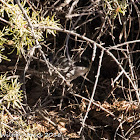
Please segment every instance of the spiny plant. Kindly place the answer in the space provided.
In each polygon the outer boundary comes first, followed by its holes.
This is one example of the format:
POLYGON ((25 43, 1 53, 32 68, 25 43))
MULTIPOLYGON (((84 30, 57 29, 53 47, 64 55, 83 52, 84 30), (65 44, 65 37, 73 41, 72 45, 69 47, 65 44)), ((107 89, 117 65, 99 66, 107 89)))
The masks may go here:
POLYGON ((0 63, 1 63, 3 59, 9 61, 11 60, 7 58, 8 57, 2 54, 2 53, 5 49, 4 44, 5 44, 7 40, 4 38, 4 34, 3 31, 0 31, 0 63))
POLYGON ((128 4, 127 5, 128 1, 126 0, 104 0, 104 7, 107 12, 108 10, 107 14, 111 16, 111 18, 115 19, 117 16, 120 18, 120 14, 122 14, 124 16, 125 15, 128 4))
MULTIPOLYGON (((37 126, 36 123, 32 123, 30 127, 28 124, 21 116, 25 111, 22 103, 23 97, 22 91, 21 88, 21 84, 18 80, 18 77, 14 78, 15 77, 8 77, 6 73, 5 74, 0 76, 0 138, 2 138, 4 134, 9 133, 18 134, 18 138, 23 139, 34 139, 35 130, 37 130, 37 126), (28 136, 27 135, 28 133, 34 135, 28 136)), ((5 50, 5 46, 7 46, 17 50, 17 55, 26 57, 26 55, 31 48, 36 45, 35 40, 32 34, 31 29, 28 25, 28 23, 25 18, 17 4, 14 5, 13 1, 7 0, 0 0, 0 17, 4 19, 6 19, 8 24, 4 26, 2 30, 0 30, 0 63, 1 63, 3 59, 10 61, 7 57, 8 56, 3 55, 3 51, 5 50)), ((41 15, 37 12, 31 12, 29 8, 30 7, 25 7, 26 1, 23 2, 22 5, 30 20, 33 26, 37 27, 42 26, 49 26, 57 28, 61 28, 61 26, 58 22, 58 20, 55 20, 55 16, 45 18, 40 16, 41 15)), ((44 35, 43 37, 44 30, 38 28, 34 28, 35 36, 36 34, 36 39, 39 41, 44 41, 45 37, 46 39, 48 34, 51 34, 55 36, 56 32, 55 30, 46 29, 46 37, 44 35)))
POLYGON ((9 81, 7 78, 6 74, 2 75, 0 77, 0 99, 1 97, 0 101, 0 105, 6 105, 6 108, 9 109, 11 105, 14 108, 20 108, 20 107, 22 100, 22 91, 20 90, 21 86, 22 85, 18 82, 18 78, 13 79, 12 77, 9 81))
POLYGON ((21 86, 22 85, 18 82, 18 78, 7 77, 6 74, 0 76, 0 134, 2 138, 2 134, 6 132, 5 128, 9 127, 7 125, 10 121, 10 116, 12 120, 12 113, 10 113, 10 110, 13 109, 21 109, 22 101, 22 91, 20 90, 21 86))
MULTIPOLYGON (((32 47, 35 45, 35 41, 33 37, 31 32, 31 28, 28 25, 28 23, 25 18, 17 4, 15 5, 10 1, 4 2, 6 1, 1 0, 2 4, 0 4, 0 14, 4 19, 4 13, 5 11, 9 19, 9 25, 4 28, 3 31, 3 36, 5 36, 9 39, 6 39, 4 43, 1 43, 2 39, 1 41, 0 39, 0 44, 7 44, 17 49, 17 53, 18 55, 22 54, 24 57, 27 51, 32 47), (25 49, 26 48, 28 49, 25 49)), ((39 13, 38 12, 34 12, 30 13, 29 10, 30 9, 26 7, 24 9, 30 19, 31 22, 34 27, 34 25, 39 26, 49 26, 57 28, 59 28, 62 26, 58 23, 58 19, 57 21, 54 20, 55 16, 52 16, 50 19, 49 15, 47 18, 41 17, 39 13)), ((34 29, 34 31, 36 35, 36 39, 38 39, 38 41, 42 41, 44 40, 43 31, 42 29, 34 29)), ((46 36, 47 38, 47 34, 51 34, 55 35, 57 31, 48 29, 47 31, 46 29, 46 36)), ((25 4, 26 3, 23 3, 23 8, 25 4)))
POLYGON ((43 136, 41 135, 37 135, 41 132, 38 129, 38 127, 42 127, 42 126, 33 121, 31 122, 25 121, 22 116, 24 112, 22 101, 23 97, 22 90, 19 89, 21 89, 21 85, 19 81, 18 83, 18 78, 16 77, 17 78, 10 76, 9 77, 5 74, 0 76, 0 138, 7 137, 8 139, 8 137, 20 139, 28 139, 26 140, 34 139, 32 140, 39 139, 37 138, 43 136))

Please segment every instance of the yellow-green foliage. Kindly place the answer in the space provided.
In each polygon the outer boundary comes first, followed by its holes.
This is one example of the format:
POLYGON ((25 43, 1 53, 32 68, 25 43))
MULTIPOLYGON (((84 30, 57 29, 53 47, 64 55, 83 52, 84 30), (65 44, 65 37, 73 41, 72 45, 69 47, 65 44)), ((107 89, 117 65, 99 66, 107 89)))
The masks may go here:
POLYGON ((7 80, 6 73, 5 75, 1 75, 0 78, 0 106, 3 105, 5 105, 7 109, 9 109, 11 105, 14 108, 20 108, 22 99, 22 91, 20 90, 21 86, 22 85, 18 82, 18 78, 13 79, 12 77, 10 80, 7 80))
MULTIPOLYGON (((9 126, 8 125, 10 121, 12 122, 14 118, 10 112, 10 111, 14 109, 18 110, 16 109, 21 109, 22 103, 21 104, 22 100, 22 91, 20 90, 21 86, 22 85, 18 82, 18 78, 7 77, 6 74, 0 76, 0 138, 3 136, 1 135, 7 132, 5 131, 11 127, 9 126)), ((17 123, 17 121, 16 121, 12 123, 17 123)))
MULTIPOLYGON (((15 5, 8 2, 7 3, 5 2, 0 5, 0 14, 4 19, 4 11, 7 13, 9 20, 10 25, 6 26, 3 31, 3 34, 10 37, 8 38, 10 39, 2 40, 0 40, 0 44, 4 45, 2 44, 7 44, 17 49, 17 54, 21 54, 25 56, 26 53, 25 48, 26 47, 27 47, 27 51, 32 47, 35 45, 35 40, 31 32, 31 28, 28 25, 28 23, 25 18, 17 4, 15 5)), ((34 27, 34 25, 39 26, 49 26, 57 28, 60 28, 60 25, 57 20, 56 22, 53 15, 51 19, 50 20, 49 15, 47 18, 41 17, 40 17, 39 13, 35 12, 33 12, 29 14, 29 8, 24 8, 24 9, 29 17, 32 24, 34 27)), ((35 34, 38 41, 43 41, 44 39, 43 34, 43 30, 41 29, 34 29, 35 34)), ((46 32, 46 36, 49 33, 55 35, 57 31, 53 30, 49 30, 49 28, 46 32)))
POLYGON ((104 0, 104 6, 108 14, 108 15, 112 15, 110 16, 115 19, 117 16, 118 14, 118 17, 120 13, 124 16, 126 12, 127 7, 128 5, 127 4, 127 0, 104 0))
POLYGON ((2 31, 0 31, 0 64, 2 61, 2 59, 4 59, 8 61, 11 61, 6 57, 8 56, 2 55, 2 53, 5 49, 5 47, 3 46, 6 42, 6 39, 3 37, 4 35, 2 31))
MULTIPOLYGON (((2 138, 2 134, 10 133, 14 134, 18 133, 18 139, 35 139, 35 134, 34 130, 37 130, 37 125, 33 122, 30 126, 26 121, 25 122, 21 116, 25 111, 22 103, 23 95, 21 89, 21 83, 18 82, 18 77, 9 77, 8 78, 6 74, 0 76, 0 138, 2 138)), ((32 34, 31 28, 28 26, 28 22, 27 22, 18 5, 14 5, 12 1, 8 0, 0 0, 0 17, 8 21, 6 27, 5 25, 1 31, 0 29, 0 64, 3 58, 4 59, 9 61, 8 57, 2 54, 5 49, 5 47, 10 47, 17 50, 17 54, 20 55, 26 56, 31 47, 35 46, 35 40, 32 34), (4 18, 7 17, 6 19, 4 18)), ((59 21, 55 21, 55 16, 45 18, 40 16, 40 14, 36 12, 29 13, 29 8, 25 8, 24 6, 26 2, 25 0, 23 5, 25 11, 30 19, 32 25, 36 27, 48 26, 56 28, 60 28, 62 26, 57 22, 59 21)), ((44 38, 48 37, 47 36, 47 34, 51 34, 55 36, 56 32, 55 30, 46 29, 46 37, 43 36, 43 34, 44 30, 38 28, 34 28, 34 32, 37 40, 40 41, 44 41, 44 38)))

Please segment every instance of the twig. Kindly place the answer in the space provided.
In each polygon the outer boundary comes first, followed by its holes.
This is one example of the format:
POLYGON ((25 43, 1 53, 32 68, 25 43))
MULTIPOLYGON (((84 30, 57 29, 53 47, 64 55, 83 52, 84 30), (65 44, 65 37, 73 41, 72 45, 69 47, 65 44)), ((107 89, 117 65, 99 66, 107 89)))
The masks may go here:
POLYGON ((25 104, 27 104, 26 88, 25 85, 25 76, 30 64, 31 60, 36 48, 41 48, 41 47, 38 41, 34 31, 34 28, 30 20, 30 19, 24 9, 20 3, 20 1, 18 0, 16 0, 16 4, 17 3, 25 18, 28 23, 29 27, 31 28, 31 32, 33 36, 33 37, 35 40, 36 46, 33 47, 30 52, 29 59, 28 59, 24 70, 23 77, 23 85, 24 99, 25 104))
POLYGON ((1 2, 9 8, 12 9, 12 6, 11 6, 4 1, 2 0, 0 0, 1 2))
MULTIPOLYGON (((110 56, 112 57, 112 58, 120 68, 126 77, 130 82, 136 93, 136 96, 139 103, 140 103, 140 94, 138 89, 134 84, 130 77, 128 75, 124 68, 122 66, 117 59, 109 50, 105 48, 101 45, 90 39, 86 37, 74 32, 74 31, 65 30, 65 29, 56 28, 48 26, 41 26, 35 25, 35 28, 46 29, 56 30, 61 32, 68 33, 74 36, 76 36, 93 44, 95 43, 97 47, 104 51, 110 56)), ((140 42, 140 40, 136 40, 134 41, 129 41, 125 43, 121 44, 123 45, 130 44, 128 43, 140 42)))
MULTIPOLYGON (((114 114, 103 107, 99 104, 95 102, 92 100, 92 104, 98 107, 102 110, 104 111, 116 119, 114 114)), ((86 101, 90 102, 90 100, 78 94, 70 93, 71 94, 77 97, 84 99, 86 101)))
MULTIPOLYGON (((46 60, 49 66, 54 70, 55 70, 55 71, 60 77, 61 79, 62 77, 63 81, 65 81, 68 87, 69 85, 67 82, 67 81, 63 75, 58 71, 56 67, 55 67, 47 60, 46 60)), ((46 62, 45 61, 40 59, 41 62, 46 64, 46 62)), ((38 59, 38 58, 33 56, 33 59, 38 59)))
POLYGON ((77 4, 79 1, 80 0, 76 0, 73 2, 68 14, 66 16, 72 15, 71 14, 74 8, 77 4))
MULTIPOLYGON (((49 9, 51 11, 60 1, 61 0, 56 0, 58 1, 54 1, 56 2, 52 5, 51 6, 49 9)), ((47 9, 43 15, 44 18, 48 13, 48 10, 47 9)), ((44 4, 45 5, 47 5, 47 1, 48 2, 47 0, 44 4)))
POLYGON ((124 45, 136 43, 140 42, 140 38, 139 40, 128 41, 123 43, 117 44, 118 45, 108 47, 108 49, 109 51, 113 49, 117 49, 116 48, 124 46, 124 45))
MULTIPOLYGON (((133 129, 137 126, 136 125, 140 123, 140 120, 139 120, 128 129, 130 130, 127 130, 127 132, 125 134, 126 137, 132 130, 135 130, 133 129)), ((133 116, 128 119, 131 119, 135 116, 133 116)))
MULTIPOLYGON (((139 37, 140 33, 140 11, 136 4, 135 4, 134 0, 131 0, 132 3, 135 8, 136 12, 138 16, 138 23, 139 29, 136 37, 136 41, 139 37)), ((132 47, 132 51, 134 48, 136 43, 134 43, 132 47)))
POLYGON ((113 80, 115 81, 112 81, 111 86, 113 86, 116 81, 120 78, 123 73, 123 71, 121 71, 118 76, 113 80))
MULTIPOLYGON (((121 135, 117 134, 117 133, 120 127, 122 131, 122 125, 127 121, 125 120, 121 122, 121 121, 120 119, 120 123, 116 130, 116 131, 114 135, 114 140, 116 140, 116 136, 119 135, 121 138, 121 135)), ((123 138, 125 139, 124 136, 123 138)))
MULTIPOLYGON (((31 31, 36 43, 36 46, 33 47, 30 53, 30 54, 29 58, 25 67, 24 74, 24 78, 30 64, 32 57, 33 59, 33 55, 34 53, 36 48, 38 48, 44 60, 48 67, 48 69, 50 65, 60 76, 64 81, 68 81, 64 78, 65 77, 61 75, 59 71, 58 73, 58 70, 54 67, 53 66, 53 65, 48 62, 44 53, 41 49, 41 46, 38 41, 34 31, 34 28, 30 20, 30 19, 20 3, 19 0, 16 0, 19 7, 23 13, 25 17, 25 19, 26 19, 28 23, 30 28, 31 28, 31 31)), ((25 80, 24 81, 25 83, 25 80)))
POLYGON ((102 49, 101 53, 99 63, 97 74, 97 75, 94 86, 93 91, 91 96, 90 101, 88 105, 88 107, 84 118, 82 122, 82 125, 80 129, 79 136, 81 133, 83 128, 87 117, 90 110, 91 105, 95 94, 95 92, 97 85, 100 73, 101 65, 104 52, 102 49))
POLYGON ((49 118, 44 115, 45 114, 47 113, 44 113, 44 112, 37 109, 36 112, 37 113, 45 120, 47 121, 56 128, 61 135, 62 140, 64 140, 64 138, 60 129, 58 128, 60 127, 49 118))
POLYGON ((9 22, 6 20, 0 17, 0 21, 1 21, 9 25, 11 25, 10 22, 9 22))
POLYGON ((65 93, 65 83, 63 89, 62 93, 62 97, 61 97, 59 109, 61 110, 62 108, 63 101, 65 93))
POLYGON ((92 62, 94 62, 96 54, 96 52, 97 48, 95 42, 94 44, 92 56, 92 62))
POLYGON ((59 11, 60 10, 62 10, 62 8, 69 4, 72 0, 66 0, 57 8, 55 9, 59 11))

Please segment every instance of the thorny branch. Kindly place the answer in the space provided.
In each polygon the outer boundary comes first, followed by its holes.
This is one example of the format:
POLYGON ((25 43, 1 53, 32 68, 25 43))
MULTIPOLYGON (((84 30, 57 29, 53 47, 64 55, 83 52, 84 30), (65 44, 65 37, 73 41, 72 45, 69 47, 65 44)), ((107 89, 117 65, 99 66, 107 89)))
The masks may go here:
MULTIPOLYGON (((104 139, 103 138, 110 139, 108 135, 115 139, 119 137, 123 139, 128 139, 139 138, 139 134, 133 136, 139 127, 139 105, 140 101, 139 80, 139 49, 140 17, 139 4, 138 0, 129 0, 125 1, 127 5, 126 13, 124 15, 118 11, 120 5, 118 0, 112 2, 113 6, 107 1, 109 9, 105 9, 104 2, 106 1, 98 0, 89 0, 88 2, 77 0, 66 0, 62 3, 60 0, 54 1, 28 0, 23 3, 30 7, 29 8, 32 13, 40 11, 44 18, 51 15, 56 12, 56 18, 60 19, 60 24, 64 25, 68 30, 59 28, 55 28, 50 25, 46 26, 42 26, 39 24, 33 25, 30 18, 20 3, 20 0, 16 0, 17 3, 24 16, 24 18, 28 23, 31 33, 31 37, 34 41, 35 45, 28 53, 24 68, 19 60, 14 68, 14 66, 8 67, 13 74, 4 80, 23 78, 23 83, 24 97, 29 96, 28 101, 22 102, 34 108, 25 109, 21 101, 19 104, 20 109, 7 108, 5 102, 4 98, 0 99, 0 113, 2 122, 0 124, 8 130, 14 132, 20 132, 13 128, 13 121, 19 126, 21 125, 19 120, 21 117, 27 117, 27 122, 20 120, 28 125, 32 123, 38 123, 37 119, 42 119, 38 121, 45 124, 45 132, 49 131, 52 132, 52 128, 46 128, 51 126, 59 133, 64 132, 65 137, 72 133, 67 128, 73 128, 76 130, 74 125, 76 124, 80 134, 83 139, 95 137, 95 132, 98 138, 104 139), (77 71, 79 75, 88 81, 81 81, 80 77, 68 80, 67 73, 63 72, 68 68, 72 69, 66 60, 66 66, 61 62, 61 58, 65 58, 67 56, 72 65, 71 66, 76 66, 77 63, 84 66, 88 71, 85 76, 81 75, 79 68, 77 71), (49 30, 54 30, 66 34, 66 39, 58 40, 62 35, 50 39, 43 34, 43 41, 39 42, 36 32, 42 28, 43 32, 49 30), (59 121, 65 118, 66 119, 66 123, 62 123, 63 127, 59 126, 59 121), (102 125, 96 126, 92 118, 94 118, 102 125), (106 76, 111 72, 107 70, 114 70, 113 75, 106 76), (22 70, 24 73, 22 78, 18 75, 22 70), (30 96, 36 103, 30 104, 30 96), (25 86, 25 77, 29 76, 28 81, 25 86), (111 36, 111 42, 104 38, 111 36), (28 84, 29 81, 33 82, 33 86, 28 84), (69 54, 68 49, 72 49, 72 53, 69 54), (112 18, 114 12, 116 15, 115 19, 112 18), (112 134, 108 134, 108 125, 109 129, 112 134), (99 24, 94 25, 98 19, 99 24), (32 59, 36 61, 31 65, 32 59), (33 98, 37 94, 38 99, 33 98), (46 56, 51 59, 47 61, 46 56), (60 15, 64 15, 61 20, 60 15), (27 89, 29 85, 32 89, 27 89), (103 134, 107 133, 107 138, 103 134), (100 135, 102 129, 103 135, 100 135), (136 28, 133 24, 138 25, 136 28), (68 48, 68 44, 72 46, 68 48), (50 55, 54 55, 52 59, 50 55), (105 116, 105 120, 101 119, 105 116), (66 23, 61 23, 63 20, 66 23), (116 28, 119 31, 116 33, 116 28), (62 43, 58 44, 59 40, 62 43), (37 87, 33 88, 35 84, 37 87), (10 123, 12 118, 12 124, 10 123), (8 117, 8 122, 6 117, 8 117)), ((0 20, 3 26, 0 31, 7 25, 11 27, 10 22, 3 14, 0 20)), ((12 1, 8 1, 0 0, 0 6, 6 5, 9 8, 14 12, 11 5, 12 1)), ((5 44, 0 45, 5 49, 8 38, 5 44)), ((3 68, 3 63, 0 69, 0 73, 3 68)), ((22 131, 26 135, 26 129, 22 131)), ((6 38, 2 33, 2 37, 6 38)), ((74 134, 78 134, 74 130, 74 134)), ((20 128, 25 128, 21 126, 20 128)))
MULTIPOLYGON (((68 30, 55 28, 46 26, 40 26, 42 27, 38 26, 35 25, 35 28, 45 29, 49 29, 56 30, 61 32, 68 33, 72 35, 76 36, 82 39, 87 41, 88 42, 93 43, 91 44, 96 44, 97 47, 104 51, 110 56, 112 57, 112 58, 120 68, 126 77, 130 82, 136 93, 137 100, 139 101, 140 104, 140 93, 139 93, 140 91, 138 89, 129 76, 122 66, 117 59, 109 50, 105 48, 101 45, 90 39, 84 36, 81 36, 80 34, 73 32, 75 31, 70 31, 68 30)), ((130 42, 132 41, 128 42, 125 44, 131 43, 133 42, 130 42)), ((140 40, 135 40, 138 42, 140 42, 140 40)))
POLYGON ((86 120, 88 116, 88 112, 89 113, 92 102, 94 99, 93 100, 94 97, 97 85, 100 74, 101 65, 103 57, 104 51, 103 49, 101 52, 99 63, 98 69, 95 82, 93 89, 92 94, 90 98, 90 102, 89 102, 87 110, 84 118, 82 122, 82 126, 81 126, 79 134, 81 134, 83 128, 86 120))

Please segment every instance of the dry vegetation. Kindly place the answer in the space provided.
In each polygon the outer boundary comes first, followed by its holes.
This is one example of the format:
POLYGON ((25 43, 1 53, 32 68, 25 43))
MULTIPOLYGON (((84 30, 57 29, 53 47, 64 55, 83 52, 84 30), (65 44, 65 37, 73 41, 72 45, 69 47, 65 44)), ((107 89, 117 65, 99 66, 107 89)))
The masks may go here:
POLYGON ((21 139, 30 140, 45 139, 50 140, 54 139, 71 140, 75 139, 90 140, 98 140, 102 139, 113 140, 140 140, 140 62, 140 4, 139 0, 27 0, 23 1, 17 0, 13 1, 9 0, 0 0, 0 92, 0 138, 5 139, 21 139))

